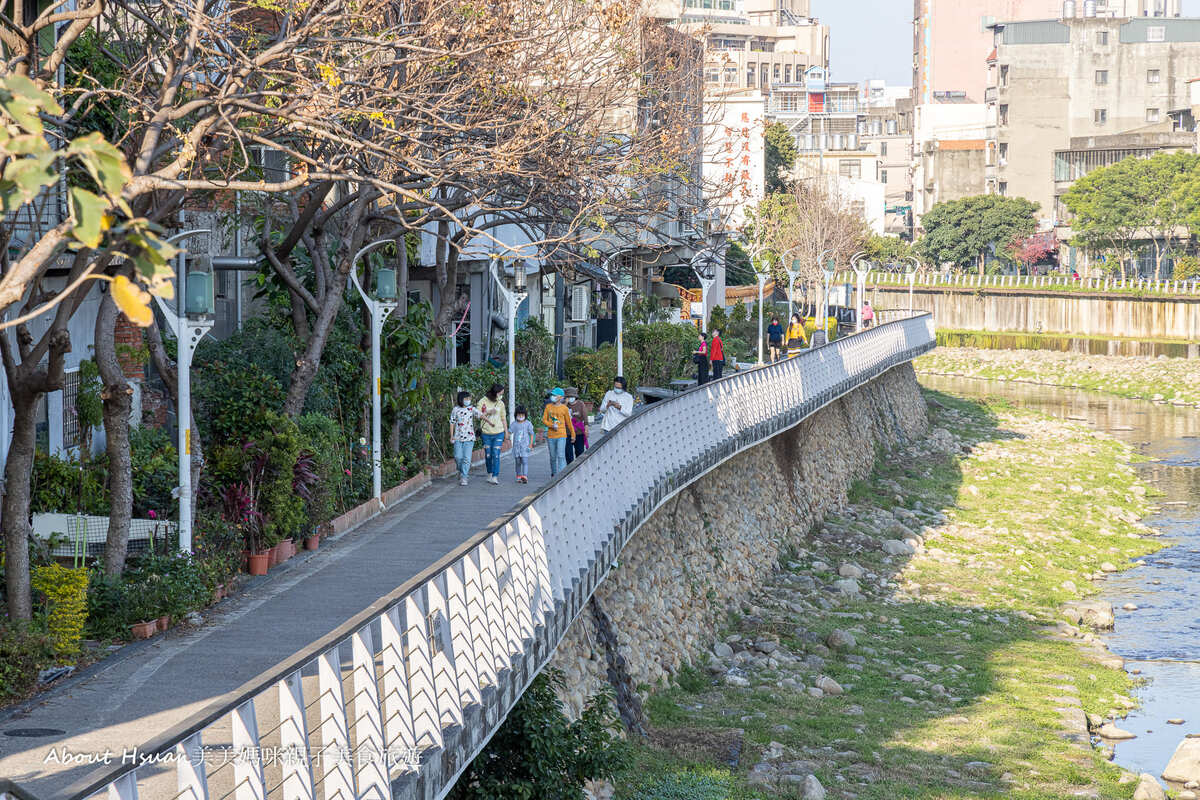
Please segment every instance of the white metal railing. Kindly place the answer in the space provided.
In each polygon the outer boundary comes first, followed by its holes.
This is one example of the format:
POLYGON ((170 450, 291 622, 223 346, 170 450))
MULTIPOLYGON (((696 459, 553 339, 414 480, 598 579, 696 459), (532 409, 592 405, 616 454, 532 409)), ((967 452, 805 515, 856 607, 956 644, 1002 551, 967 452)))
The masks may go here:
POLYGON ((218 700, 184 724, 139 748, 145 763, 106 767, 85 777, 61 795, 76 800, 144 800, 154 798, 270 800, 441 798, 492 734, 556 646, 637 528, 674 494, 734 455, 791 427, 842 395, 934 346, 932 317, 922 313, 845 338, 775 365, 736 374, 650 406, 623 423, 498 526, 481 533, 312 646, 218 700))
MULTIPOLYGON (((1074 278, 1062 275, 983 275, 963 273, 926 272, 917 273, 914 286, 927 287, 993 288, 1013 288, 1117 292, 1128 291, 1169 295, 1200 295, 1200 280, 1155 280, 1143 278, 1074 278)), ((867 274, 866 285, 902 288, 908 286, 908 277, 903 271, 872 271, 867 274)), ((834 283, 856 283, 857 277, 851 270, 837 273, 834 283)))

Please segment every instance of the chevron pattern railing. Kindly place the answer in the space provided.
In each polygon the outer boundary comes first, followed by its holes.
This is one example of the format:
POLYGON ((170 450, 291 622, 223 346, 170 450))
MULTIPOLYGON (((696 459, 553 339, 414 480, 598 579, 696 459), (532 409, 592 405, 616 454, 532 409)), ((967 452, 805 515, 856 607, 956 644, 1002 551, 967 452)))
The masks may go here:
POLYGON ((932 319, 923 314, 881 326, 766 368, 740 373, 652 405, 625 422, 503 522, 468 539, 458 549, 312 646, 219 700, 185 724, 146 744, 133 760, 89 776, 64 795, 72 800, 318 800, 376 800, 443 797, 465 766, 479 752, 554 649, 636 530, 672 495, 738 453, 793 426, 837 398, 935 346, 932 319))

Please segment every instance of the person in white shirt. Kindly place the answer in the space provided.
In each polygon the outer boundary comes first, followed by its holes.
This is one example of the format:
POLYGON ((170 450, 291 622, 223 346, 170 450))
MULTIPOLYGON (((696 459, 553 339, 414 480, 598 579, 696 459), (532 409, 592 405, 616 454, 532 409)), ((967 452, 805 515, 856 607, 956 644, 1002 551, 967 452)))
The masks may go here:
POLYGON ((617 376, 614 380, 614 387, 606 393, 601 401, 600 408, 603 418, 602 428, 606 433, 612 430, 623 421, 632 415, 634 406, 634 400, 632 395, 626 391, 626 379, 622 376, 617 376))

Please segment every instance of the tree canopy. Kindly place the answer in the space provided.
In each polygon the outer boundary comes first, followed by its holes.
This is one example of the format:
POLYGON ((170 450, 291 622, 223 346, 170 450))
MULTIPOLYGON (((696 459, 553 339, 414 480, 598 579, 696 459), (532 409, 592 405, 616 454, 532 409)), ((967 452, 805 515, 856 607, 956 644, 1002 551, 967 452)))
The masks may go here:
POLYGON ((776 122, 767 126, 764 131, 765 143, 765 163, 766 193, 770 194, 786 192, 789 184, 788 176, 795 164, 798 153, 794 138, 785 124, 776 122))
POLYGON ((994 195, 981 195, 937 204, 921 219, 925 234, 915 247, 919 255, 934 265, 951 263, 963 269, 977 267, 982 274, 987 254, 992 253, 1002 259, 1006 259, 1010 244, 1016 239, 1028 237, 1036 231, 1037 225, 1035 215, 1040 205, 1023 198, 994 195))

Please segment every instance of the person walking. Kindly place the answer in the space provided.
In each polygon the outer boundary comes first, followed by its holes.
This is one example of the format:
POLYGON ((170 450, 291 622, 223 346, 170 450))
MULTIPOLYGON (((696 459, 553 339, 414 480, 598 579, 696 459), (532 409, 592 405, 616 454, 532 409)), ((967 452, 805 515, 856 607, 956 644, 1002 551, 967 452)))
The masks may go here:
POLYGON ((723 350, 723 342, 721 338, 719 329, 713 329, 710 345, 710 358, 713 380, 718 380, 722 378, 723 370, 725 362, 723 350))
POLYGON ((864 300, 862 313, 863 317, 863 327, 864 329, 872 327, 874 323, 874 311, 869 301, 864 300))
POLYGON ((481 432, 485 454, 486 471, 488 475, 487 482, 494 485, 499 483, 500 457, 503 443, 507 429, 507 413, 503 399, 504 387, 499 384, 493 383, 478 407, 481 423, 481 432))
POLYGON ((769 358, 771 364, 779 361, 784 342, 784 330, 779 320, 778 316, 772 316, 771 321, 767 328, 767 334, 769 349, 769 358))
POLYGON ((460 486, 467 486, 475 438, 474 422, 479 416, 479 412, 472 406, 470 392, 460 391, 456 397, 456 404, 450 413, 451 439, 455 461, 458 469, 460 486))
POLYGON ((547 427, 547 441, 550 458, 552 478, 566 466, 565 450, 569 440, 573 445, 575 433, 569 412, 564 402, 564 390, 557 387, 551 391, 551 402, 543 412, 543 422, 547 427))
POLYGON ((809 342, 802 320, 798 313, 793 313, 788 328, 786 336, 787 351, 788 355, 792 355, 793 351, 797 351, 803 346, 808 346, 809 342))
POLYGON ((613 388, 606 392, 601 402, 602 428, 606 433, 611 431, 626 419, 632 415, 634 405, 633 396, 626 389, 626 379, 622 376, 614 377, 613 388))
POLYGON ((591 407, 579 398, 578 391, 575 387, 566 387, 566 404, 571 418, 575 436, 574 442, 566 447, 566 461, 569 465, 576 458, 582 455, 586 450, 588 445, 587 434, 587 418, 591 407))
POLYGON ((696 350, 693 355, 693 360, 697 367, 697 385, 703 385, 709 381, 709 363, 707 334, 701 331, 700 336, 700 340, 696 350))
POLYGON ((535 439, 535 430, 532 423, 528 418, 526 409, 519 404, 515 410, 515 419, 510 431, 512 438, 512 449, 517 482, 523 484, 528 483, 528 461, 535 439))

